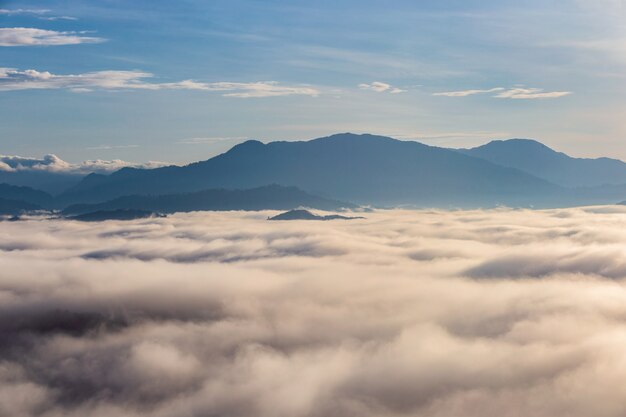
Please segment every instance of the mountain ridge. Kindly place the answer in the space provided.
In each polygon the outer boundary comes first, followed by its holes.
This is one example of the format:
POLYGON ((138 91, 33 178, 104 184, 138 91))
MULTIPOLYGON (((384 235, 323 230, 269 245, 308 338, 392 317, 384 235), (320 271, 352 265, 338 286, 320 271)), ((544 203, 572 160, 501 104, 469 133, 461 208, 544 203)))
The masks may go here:
POLYGON ((605 157, 597 158, 576 158, 555 150, 536 140, 515 138, 517 139, 493 140, 486 144, 473 148, 457 150, 464 154, 481 158, 496 164, 521 170, 565 187, 587 187, 626 184, 626 163, 618 159, 605 157))
POLYGON ((67 202, 72 200, 98 202, 128 194, 144 194, 169 193, 175 190, 187 192, 207 188, 251 188, 273 183, 300 188, 307 192, 324 197, 364 203, 382 203, 387 204, 421 202, 427 204, 481 204, 486 201, 490 204, 529 204, 534 201, 526 196, 544 197, 558 192, 561 188, 542 179, 516 169, 505 167, 452 150, 435 147, 412 141, 401 141, 386 137, 374 135, 337 134, 308 141, 262 143, 258 141, 246 141, 215 157, 180 167, 167 167, 150 170, 120 170, 104 178, 98 176, 98 184, 92 185, 85 181, 62 196, 67 202))

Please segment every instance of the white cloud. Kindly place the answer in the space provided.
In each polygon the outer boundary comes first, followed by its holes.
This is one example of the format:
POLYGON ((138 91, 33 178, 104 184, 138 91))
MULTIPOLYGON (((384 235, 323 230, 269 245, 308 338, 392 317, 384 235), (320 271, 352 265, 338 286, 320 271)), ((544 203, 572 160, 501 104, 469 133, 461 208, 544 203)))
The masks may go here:
POLYGON ((15 15, 31 14, 34 15, 44 15, 49 13, 52 11, 49 9, 0 9, 0 15, 6 15, 10 16, 15 15))
POLYGON ((309 86, 286 86, 274 81, 243 83, 235 82, 220 82, 208 83, 191 80, 163 83, 152 83, 144 80, 153 77, 153 74, 140 71, 101 71, 72 75, 57 75, 46 71, 28 70, 19 70, 11 68, 0 68, 0 91, 7 91, 37 89, 67 89, 74 92, 88 92, 95 89, 106 90, 193 90, 215 92, 224 92, 224 97, 255 98, 297 95, 316 96, 320 94, 319 90, 309 86))
POLYGON ((265 217, 276 213, 204 212, 137 221, 89 223, 40 219, 3 223, 0 232, 0 356, 0 415, 35 417, 88 416, 151 417, 198 415, 256 416, 471 417, 519 416, 622 417, 626 353, 623 348, 626 335, 626 206, 590 209, 455 211, 374 211, 363 220, 344 222, 267 222, 265 217))
POLYGON ((85 36, 87 32, 65 31, 59 31, 30 28, 17 27, 15 28, 0 28, 0 46, 10 47, 23 46, 48 46, 71 45, 87 43, 96 43, 105 42, 104 38, 85 36))
POLYGON ((546 92, 542 89, 538 88, 514 88, 502 92, 495 95, 494 97, 498 98, 521 99, 533 99, 556 98, 563 97, 572 94, 571 92, 560 91, 550 92, 546 92))
MULTIPOLYGON (((77 164, 73 164, 65 161, 52 153, 41 158, 24 157, 18 156, 0 155, 0 171, 11 172, 38 171, 84 175, 91 173, 109 173, 125 167, 146 168, 154 168, 167 165, 166 163, 153 161, 145 163, 134 163, 121 160, 88 160, 77 164)), ((94 149, 113 149, 114 146, 95 147, 94 149)), ((126 145, 125 147, 134 146, 136 145, 126 145)))
POLYGON ((434 93, 433 96, 459 97, 464 97, 472 95, 488 93, 505 90, 504 88, 498 88, 486 89, 474 89, 458 91, 442 92, 434 93))
POLYGON ((246 137, 196 137, 190 138, 180 140, 175 143, 190 145, 207 144, 226 143, 243 141, 249 138, 246 137))
POLYGON ((36 17, 41 20, 53 21, 62 20, 69 20, 73 21, 78 19, 74 17, 65 15, 55 16, 48 15, 53 11, 49 9, 0 9, 0 15, 10 16, 21 15, 32 15, 36 17))
POLYGON ((392 94, 396 94, 406 92, 406 90, 391 86, 392 85, 383 82, 375 81, 370 84, 363 83, 358 85, 360 89, 368 90, 380 93, 386 92, 392 94))
POLYGON ((458 97, 464 97, 479 94, 493 93, 498 92, 491 97, 497 98, 520 99, 536 99, 557 98, 566 96, 572 94, 572 92, 561 91, 547 92, 543 89, 537 88, 525 88, 519 87, 507 89, 500 87, 487 89, 476 89, 457 91, 433 93, 433 96, 458 97))

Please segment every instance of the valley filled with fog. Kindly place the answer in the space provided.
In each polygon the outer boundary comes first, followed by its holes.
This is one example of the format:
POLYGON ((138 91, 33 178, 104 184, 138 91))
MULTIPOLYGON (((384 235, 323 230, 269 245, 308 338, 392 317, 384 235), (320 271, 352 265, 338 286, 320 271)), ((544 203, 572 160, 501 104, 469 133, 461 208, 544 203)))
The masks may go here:
POLYGON ((540 211, 505 209, 461 211, 425 210, 380 210, 361 214, 365 219, 322 221, 266 221, 278 211, 178 213, 165 218, 90 223, 29 217, 0 225, 0 416, 67 416, 262 416, 428 416, 623 416, 626 372, 626 206, 600 206, 540 211))

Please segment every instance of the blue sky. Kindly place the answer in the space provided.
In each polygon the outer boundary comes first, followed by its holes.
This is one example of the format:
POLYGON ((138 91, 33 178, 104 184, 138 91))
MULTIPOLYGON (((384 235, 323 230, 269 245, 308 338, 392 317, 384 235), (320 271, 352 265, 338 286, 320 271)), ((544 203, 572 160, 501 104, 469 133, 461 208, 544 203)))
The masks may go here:
POLYGON ((443 146, 470 146, 501 138, 530 137, 577 156, 615 156, 626 160, 626 0, 511 1, 507 0, 371 1, 245 1, 241 0, 183 1, 98 1, 50 0, 36 2, 0 1, 0 111, 0 154, 30 156, 54 153, 73 163, 85 159, 121 159, 141 162, 151 160, 180 163, 208 158, 247 138, 270 140, 302 140, 344 131, 377 133, 443 146))

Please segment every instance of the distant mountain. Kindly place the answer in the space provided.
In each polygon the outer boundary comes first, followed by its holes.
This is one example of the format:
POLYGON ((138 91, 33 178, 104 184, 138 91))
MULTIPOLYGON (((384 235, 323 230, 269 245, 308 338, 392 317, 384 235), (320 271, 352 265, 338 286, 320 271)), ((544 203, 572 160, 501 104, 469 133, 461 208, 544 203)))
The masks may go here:
POLYGON ((503 204, 518 206, 537 205, 554 200, 563 190, 558 186, 519 170, 502 166, 452 150, 429 146, 416 142, 395 140, 387 137, 368 135, 340 134, 303 142, 274 142, 266 144, 256 141, 247 141, 214 158, 182 167, 173 166, 147 170, 124 168, 108 176, 91 175, 60 197, 65 202, 100 202, 131 194, 145 195, 190 192, 212 188, 243 189, 272 184, 295 186, 315 195, 367 204, 416 204, 426 206, 481 206, 503 204))
POLYGON ((307 210, 298 209, 300 210, 291 210, 277 215, 272 217, 268 218, 268 220, 321 220, 325 221, 330 220, 344 220, 359 219, 363 219, 363 217, 351 217, 339 215, 326 215, 324 216, 316 215, 307 210))
POLYGON ((25 186, 41 190, 54 195, 58 194, 78 184, 83 179, 83 175, 73 173, 69 173, 33 170, 15 171, 4 171, 0 170, 0 183, 5 183, 17 186, 25 186))
POLYGON ((67 215, 91 212, 99 210, 109 210, 126 209, 156 211, 166 213, 212 210, 281 210, 302 207, 308 207, 326 210, 337 210, 343 208, 354 208, 354 204, 313 196, 294 187, 284 187, 276 185, 271 185, 247 190, 235 190, 215 189, 196 192, 155 196, 132 195, 122 197, 102 203, 72 205, 63 210, 63 214, 67 215))
POLYGON ((10 199, 0 198, 0 215, 17 215, 23 212, 28 211, 38 210, 42 209, 42 207, 32 203, 20 200, 14 200, 10 199))
POLYGON ((33 204, 38 206, 47 208, 52 206, 54 200, 52 196, 45 192, 24 186, 16 186, 3 183, 0 183, 0 198, 11 200, 18 200, 33 204))
POLYGON ((626 163, 619 160, 607 158, 588 159, 571 157, 561 152, 556 151, 534 140, 524 139, 511 139, 509 140, 497 140, 472 149, 462 149, 458 151, 470 156, 482 158, 496 164, 521 170, 559 185, 570 187, 591 187, 609 184, 626 184, 626 163))
POLYGON ((70 220, 74 220, 88 222, 93 222, 109 220, 122 220, 126 221, 131 220, 148 218, 159 217, 165 217, 164 215, 158 214, 151 211, 119 209, 117 210, 101 210, 82 214, 70 217, 67 218, 70 220))

